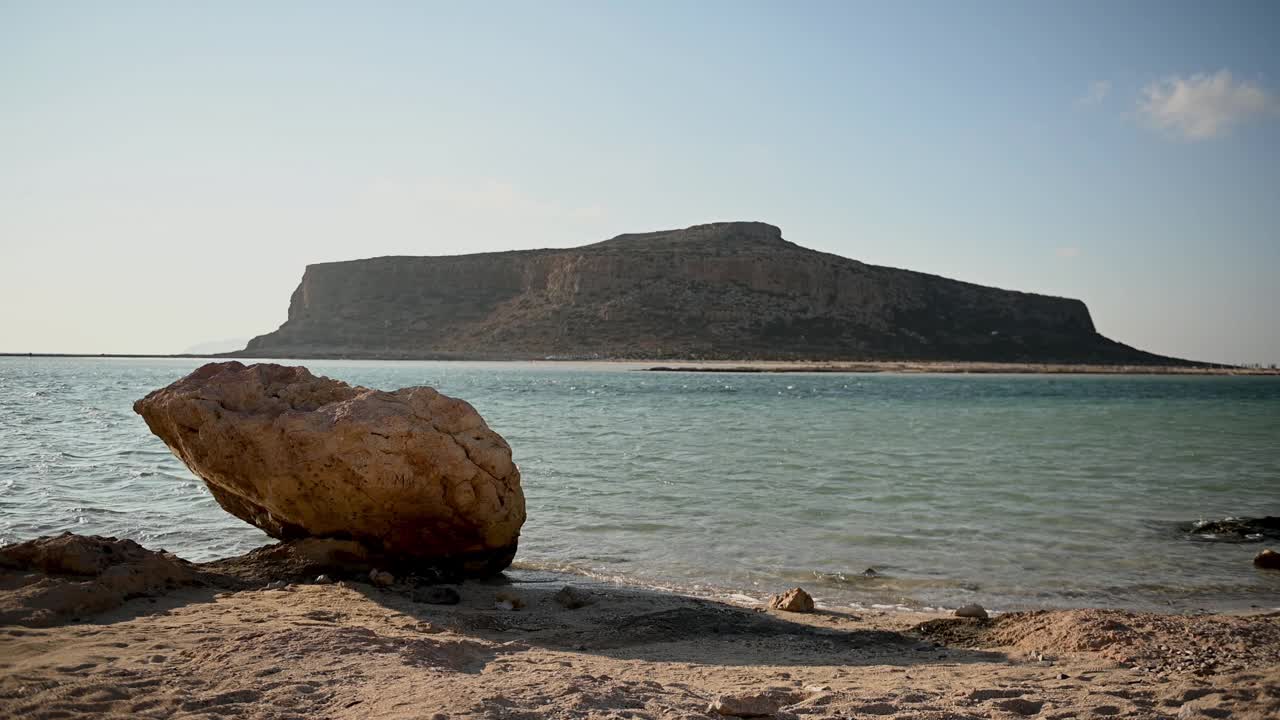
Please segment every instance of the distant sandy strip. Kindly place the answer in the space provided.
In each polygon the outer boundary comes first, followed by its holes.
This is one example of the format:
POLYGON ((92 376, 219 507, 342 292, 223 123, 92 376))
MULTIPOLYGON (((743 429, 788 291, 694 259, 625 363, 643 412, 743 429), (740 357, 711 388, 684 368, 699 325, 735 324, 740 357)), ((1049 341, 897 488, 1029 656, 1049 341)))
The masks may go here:
POLYGON ((781 361, 759 360, 666 360, 579 358, 493 358, 453 356, 397 357, 377 357, 326 355, 293 358, 251 357, 238 354, 224 355, 94 354, 19 353, 0 352, 0 357, 40 358, 202 359, 221 361, 304 363, 309 360, 334 361, 415 362, 455 362, 460 364, 491 365, 515 364, 550 367, 588 367, 665 372, 772 373, 890 373, 913 374, 1044 374, 1280 376, 1280 368, 1259 368, 1224 365, 1174 366, 926 361, 781 361))
POLYGON ((697 361, 654 365, 644 369, 657 372, 781 373, 892 373, 915 374, 1078 374, 1101 375, 1216 375, 1245 376, 1280 376, 1280 369, 1221 366, 1160 366, 963 362, 850 362, 714 361, 697 361))

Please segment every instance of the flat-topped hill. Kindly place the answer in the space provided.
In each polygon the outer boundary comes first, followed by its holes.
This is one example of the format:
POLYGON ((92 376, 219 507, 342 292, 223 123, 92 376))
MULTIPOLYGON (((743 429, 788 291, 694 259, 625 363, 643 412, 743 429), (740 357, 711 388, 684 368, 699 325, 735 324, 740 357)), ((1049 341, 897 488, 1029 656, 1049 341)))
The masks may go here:
POLYGON ((387 358, 633 358, 927 360, 1139 364, 1173 364, 1181 362, 1143 352, 1098 335, 1083 301, 980 286, 928 274, 871 265, 802 247, 783 239, 779 227, 757 222, 725 222, 668 231, 624 235, 582 247, 431 257, 386 257, 309 265, 292 297, 287 320, 277 331, 254 338, 240 356, 387 358))

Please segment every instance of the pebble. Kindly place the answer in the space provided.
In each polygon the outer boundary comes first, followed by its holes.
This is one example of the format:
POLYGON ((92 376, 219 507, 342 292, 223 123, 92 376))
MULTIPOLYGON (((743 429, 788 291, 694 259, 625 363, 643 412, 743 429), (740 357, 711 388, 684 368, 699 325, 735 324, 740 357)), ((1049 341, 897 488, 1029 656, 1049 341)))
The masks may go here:
POLYGON ((390 572, 372 569, 369 574, 369 579, 372 584, 379 587, 388 587, 395 583, 395 577, 390 572))
POLYGON ((510 591, 501 591, 495 594, 495 609, 515 611, 525 607, 525 600, 515 593, 510 591))
POLYGON ((954 613, 956 617, 964 618, 987 619, 989 616, 987 612, 981 605, 975 604, 971 604, 958 608, 954 613))
POLYGON ((562 607, 570 610, 582 608, 593 603, 594 601, 593 597, 588 593, 566 585, 553 595, 553 600, 562 607))
POLYGON ((322 574, 317 576, 314 580, 315 584, 331 584, 333 581, 331 577, 326 574, 322 574))
POLYGON ((286 588, 288 584, 284 581, 278 580, 268 583, 265 587, 266 590, 281 590, 286 588))

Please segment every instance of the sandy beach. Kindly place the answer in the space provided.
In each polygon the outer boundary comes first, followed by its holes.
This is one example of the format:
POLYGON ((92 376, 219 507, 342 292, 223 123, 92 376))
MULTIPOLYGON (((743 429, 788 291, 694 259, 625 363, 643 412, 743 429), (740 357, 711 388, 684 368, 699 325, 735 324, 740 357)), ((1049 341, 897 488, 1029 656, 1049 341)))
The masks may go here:
POLYGON ((1274 718, 1280 711, 1280 613, 1247 616, 1138 614, 1107 610, 1011 613, 984 620, 901 612, 783 612, 619 586, 579 583, 553 576, 428 585, 409 577, 380 588, 357 576, 317 585, 310 565, 283 546, 200 566, 130 545, 74 541, 71 551, 51 560, 0 558, 0 716, 12 718, 667 718, 745 716, 938 720, 946 718, 1274 718))

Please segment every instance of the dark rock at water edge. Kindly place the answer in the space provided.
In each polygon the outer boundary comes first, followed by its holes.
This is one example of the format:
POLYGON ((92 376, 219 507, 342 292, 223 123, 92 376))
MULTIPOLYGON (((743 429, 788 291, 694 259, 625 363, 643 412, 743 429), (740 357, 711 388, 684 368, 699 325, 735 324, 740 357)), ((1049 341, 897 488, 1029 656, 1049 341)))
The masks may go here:
POLYGON ((1280 539, 1280 517, 1274 516, 1262 517, 1229 517, 1218 520, 1203 520, 1190 524, 1186 531, 1194 538, 1221 542, 1260 542, 1266 539, 1280 539))
POLYGON ((1258 568, 1274 570, 1280 570, 1280 554, 1270 549, 1264 549, 1254 558, 1253 563, 1258 568))

